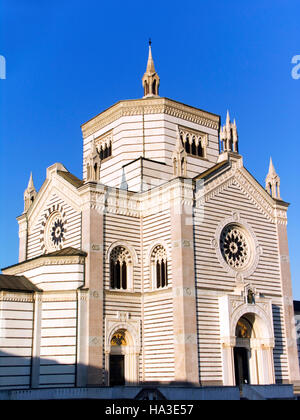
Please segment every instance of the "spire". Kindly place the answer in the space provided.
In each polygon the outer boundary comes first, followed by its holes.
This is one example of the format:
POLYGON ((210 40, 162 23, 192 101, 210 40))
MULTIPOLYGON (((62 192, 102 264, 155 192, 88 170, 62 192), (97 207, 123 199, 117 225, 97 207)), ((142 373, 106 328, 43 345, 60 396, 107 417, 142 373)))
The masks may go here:
POLYGON ((222 149, 223 152, 233 152, 238 153, 238 135, 236 122, 235 118, 233 123, 231 123, 230 117, 229 110, 227 110, 226 122, 224 126, 222 127, 221 128, 220 133, 220 137, 222 149))
POLYGON ((34 186, 32 172, 31 172, 27 188, 26 189, 24 192, 24 212, 28 212, 27 211, 34 200, 36 196, 37 193, 35 188, 34 186))
POLYGON ((265 187, 268 193, 274 198, 281 199, 280 196, 280 178, 277 174, 275 170, 275 168, 273 164, 272 157, 270 157, 269 170, 269 171, 266 178, 266 187, 265 187))
POLYGON ((151 45, 151 40, 149 40, 149 49, 148 60, 147 64, 146 73, 150 74, 154 74, 155 72, 154 61, 153 61, 151 45))
POLYGON ((269 170, 268 175, 271 176, 277 175, 273 164, 272 157, 270 157, 269 170))
POLYGON ((28 191, 32 191, 36 189, 35 188, 33 182, 33 178, 32 173, 31 171, 30 176, 27 188, 28 191))
POLYGON ((226 122, 226 126, 230 126, 230 117, 229 110, 227 110, 226 122))
POLYGON ((158 96, 159 87, 160 81, 160 79, 157 73, 156 73, 153 59, 152 54, 151 44, 152 44, 151 40, 149 40, 149 49, 147 66, 146 71, 142 79, 142 82, 144 90, 144 97, 149 97, 158 96))

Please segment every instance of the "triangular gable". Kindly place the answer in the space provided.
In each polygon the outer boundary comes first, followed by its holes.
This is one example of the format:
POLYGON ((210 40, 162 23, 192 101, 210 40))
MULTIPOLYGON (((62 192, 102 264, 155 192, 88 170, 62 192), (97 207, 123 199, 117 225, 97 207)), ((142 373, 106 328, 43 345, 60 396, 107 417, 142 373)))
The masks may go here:
POLYGON ((47 169, 47 177, 27 213, 28 225, 29 228, 35 225, 37 220, 42 212, 49 206, 53 196, 55 195, 68 205, 72 207, 75 211, 80 212, 81 210, 79 203, 80 198, 77 189, 84 183, 69 172, 60 164, 56 164, 47 169))
POLYGON ((198 196, 198 201, 203 202, 207 202, 234 182, 238 184, 241 189, 256 206, 269 218, 274 219, 276 206, 281 206, 287 208, 289 204, 283 201, 277 199, 273 199, 269 194, 253 176, 242 164, 242 160, 238 161, 229 160, 218 164, 194 179, 197 180, 203 179, 204 187, 202 194, 198 196))

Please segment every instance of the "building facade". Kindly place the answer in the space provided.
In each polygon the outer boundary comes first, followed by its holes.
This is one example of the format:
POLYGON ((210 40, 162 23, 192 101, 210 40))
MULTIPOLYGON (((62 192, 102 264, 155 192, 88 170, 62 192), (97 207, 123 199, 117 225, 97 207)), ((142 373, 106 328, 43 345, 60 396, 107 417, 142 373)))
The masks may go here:
POLYGON ((1 270, 0 279, 0 389, 9 389, 156 384, 194 386, 233 386, 241 384, 298 384, 299 373, 286 225, 288 204, 280 198, 280 180, 271 161, 264 189, 246 169, 240 152, 237 127, 228 114, 223 128, 219 116, 160 96, 158 78, 149 46, 149 57, 143 81, 144 95, 142 99, 121 101, 82 125, 83 143, 83 177, 79 180, 59 162, 48 168, 45 182, 37 193, 31 176, 24 194, 24 212, 19 218, 19 263, 1 270))
POLYGON ((297 345, 298 349, 299 367, 300 365, 300 301, 294 301, 294 309, 295 317, 296 331, 297 345))

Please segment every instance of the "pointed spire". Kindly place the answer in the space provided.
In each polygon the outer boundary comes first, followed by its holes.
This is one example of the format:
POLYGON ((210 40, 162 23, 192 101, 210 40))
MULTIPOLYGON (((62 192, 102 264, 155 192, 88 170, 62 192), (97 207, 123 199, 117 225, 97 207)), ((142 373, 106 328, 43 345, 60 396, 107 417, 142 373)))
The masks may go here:
POLYGON ((28 185, 24 192, 24 212, 28 212, 27 211, 34 200, 36 196, 37 193, 35 188, 34 186, 32 172, 31 172, 29 180, 28 185))
POLYGON ((153 61, 151 45, 151 40, 149 40, 149 47, 148 60, 147 64, 146 73, 151 74, 155 73, 154 61, 153 61))
POLYGON ((274 176, 274 175, 276 176, 277 174, 276 173, 272 159, 272 157, 270 157, 269 170, 268 175, 274 176))
POLYGON ((238 153, 238 135, 237 130, 236 119, 232 124, 230 117, 229 110, 227 110, 226 121, 225 125, 220 129, 220 137, 222 149, 222 152, 233 152, 238 153))
POLYGON ((29 191, 35 190, 34 184, 33 182, 33 178, 32 173, 31 171, 29 180, 28 184, 27 189, 29 191))
POLYGON ((146 71, 142 79, 142 82, 144 90, 144 97, 147 97, 158 96, 159 87, 160 81, 160 79, 155 69, 154 63, 152 55, 151 42, 151 40, 149 40, 149 49, 147 65, 146 71))
POLYGON ((230 117, 229 110, 227 110, 226 122, 226 126, 228 126, 229 125, 230 127, 230 117))
POLYGON ((269 170, 269 171, 266 178, 266 187, 265 187, 268 193, 274 198, 280 199, 280 178, 277 174, 272 160, 272 157, 270 157, 269 170))

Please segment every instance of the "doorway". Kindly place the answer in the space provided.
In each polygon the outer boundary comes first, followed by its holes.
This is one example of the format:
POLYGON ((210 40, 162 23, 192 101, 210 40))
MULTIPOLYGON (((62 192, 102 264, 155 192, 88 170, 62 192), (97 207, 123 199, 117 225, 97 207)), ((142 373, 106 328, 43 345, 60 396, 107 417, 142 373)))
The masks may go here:
POLYGON ((240 386, 243 384, 249 384, 249 362, 248 351, 246 348, 240 347, 235 347, 234 350, 234 358, 235 374, 236 386, 240 386))
POLYGON ((110 386, 121 386, 125 385, 125 380, 124 359, 124 355, 110 355, 110 359, 109 364, 110 368, 109 370, 110 386))

